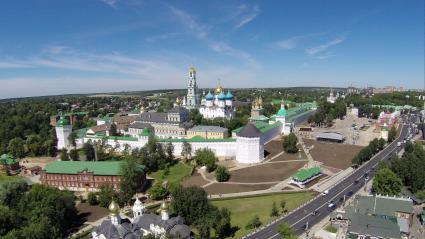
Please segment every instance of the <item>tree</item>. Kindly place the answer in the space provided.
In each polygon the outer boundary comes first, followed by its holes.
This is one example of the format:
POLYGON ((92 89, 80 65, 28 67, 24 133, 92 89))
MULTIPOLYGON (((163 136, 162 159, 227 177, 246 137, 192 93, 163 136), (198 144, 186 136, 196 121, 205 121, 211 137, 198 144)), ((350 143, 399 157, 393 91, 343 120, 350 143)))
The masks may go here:
POLYGON ((191 157, 192 151, 192 149, 191 144, 184 140, 182 144, 182 147, 181 156, 185 159, 183 160, 187 162, 191 157))
POLYGON ((217 167, 215 162, 217 161, 213 151, 208 148, 202 148, 204 149, 200 149, 196 150, 194 158, 197 164, 198 165, 202 166, 206 166, 208 172, 211 172, 217 167))
POLYGON ((262 222, 260 220, 258 215, 254 215, 252 219, 249 221, 245 227, 247 229, 252 229, 260 227, 262 224, 262 222))
POLYGON ((144 173, 143 169, 141 165, 137 164, 135 159, 131 157, 128 157, 122 161, 121 166, 121 173, 120 190, 120 194, 122 198, 126 203, 130 201, 133 196, 140 188, 144 179, 144 173))
POLYGON ((378 146, 379 150, 385 149, 384 148, 386 143, 384 139, 382 138, 381 137, 378 141, 378 146))
POLYGON ((19 158, 23 158, 25 155, 25 150, 24 146, 25 142, 24 140, 18 137, 16 137, 9 141, 9 143, 7 149, 14 157, 19 158))
POLYGON ((18 224, 19 217, 18 216, 14 210, 9 209, 9 207, 2 205, 0 205, 0 236, 4 236, 5 235, 17 225, 14 224, 18 224))
POLYGON ((216 179, 219 183, 220 182, 228 181, 230 177, 230 174, 227 168, 223 166, 218 166, 215 172, 216 179))
POLYGON ((60 157, 61 161, 69 161, 69 157, 68 153, 66 149, 62 149, 60 152, 60 157))
POLYGON ((399 195, 401 191, 402 186, 402 182, 400 178, 392 171, 388 167, 384 167, 378 171, 374 178, 372 188, 377 194, 393 196, 399 195))
POLYGON ((16 209, 17 208, 17 204, 28 190, 29 188, 28 184, 23 180, 16 180, 18 181, 5 182, 5 183, 1 185, 0 192, 0 203, 7 206, 12 209, 16 209))
POLYGON ((294 153, 298 152, 297 144, 298 140, 295 134, 294 133, 290 133, 288 136, 285 136, 284 135, 282 144, 285 152, 290 153, 294 153))
POLYGON ((83 150, 86 156, 86 158, 88 161, 92 161, 95 160, 95 149, 91 143, 87 142, 83 144, 83 150))
POLYGON ((110 204, 112 200, 112 198, 116 198, 117 195, 113 188, 110 184, 104 184, 100 186, 100 190, 98 199, 100 207, 101 206, 107 208, 110 204))
POLYGON ((199 221, 199 219, 202 224, 202 220, 206 213, 211 210, 211 206, 207 198, 207 194, 202 188, 195 186, 184 188, 180 186, 171 191, 171 195, 173 199, 171 202, 171 207, 175 213, 183 217, 188 224, 190 225, 199 221))
POLYGON ((77 149, 71 149, 69 154, 69 158, 74 161, 79 161, 79 153, 77 149))
POLYGON ((281 235, 283 239, 296 239, 297 237, 295 235, 294 231, 291 227, 287 222, 285 222, 278 225, 278 231, 281 235))
POLYGON ((77 136, 75 132, 71 132, 71 134, 69 134, 68 139, 71 144, 74 148, 75 150, 76 146, 76 142, 77 136))
POLYGON ((174 159, 174 147, 172 143, 173 142, 168 142, 166 145, 165 149, 167 156, 167 160, 171 163, 174 159))
POLYGON ((162 200, 166 198, 169 193, 167 189, 163 186, 162 182, 157 182, 148 190, 149 196, 152 200, 162 200))
POLYGON ((222 208, 219 210, 215 210, 216 214, 215 212, 213 223, 213 227, 215 231, 218 238, 225 238, 229 236, 230 236, 231 230, 231 211, 226 208, 222 208))
POLYGON ((93 192, 90 192, 88 195, 88 196, 87 200, 90 205, 97 205, 99 203, 97 199, 97 194, 93 192))
POLYGON ((273 202, 271 211, 270 215, 271 217, 275 217, 279 215, 279 212, 276 206, 276 204, 277 203, 273 202))
POLYGON ((119 134, 117 129, 117 125, 114 123, 112 123, 109 130, 109 135, 112 136, 118 136, 119 134))
POLYGON ((280 207, 281 207, 283 212, 286 212, 286 208, 285 210, 286 205, 286 201, 285 200, 281 200, 280 203, 280 207))
POLYGON ((393 125, 388 133, 388 142, 390 143, 395 140, 397 133, 397 131, 394 125, 393 125))

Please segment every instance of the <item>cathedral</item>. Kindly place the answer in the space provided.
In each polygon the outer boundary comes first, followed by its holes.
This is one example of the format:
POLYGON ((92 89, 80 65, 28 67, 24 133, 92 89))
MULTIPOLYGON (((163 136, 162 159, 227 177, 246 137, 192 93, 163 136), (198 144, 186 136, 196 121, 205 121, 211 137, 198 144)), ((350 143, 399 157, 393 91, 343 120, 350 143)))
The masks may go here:
POLYGON ((184 107, 190 109, 198 108, 200 113, 203 117, 207 119, 224 118, 229 120, 234 117, 235 109, 233 101, 233 95, 229 89, 226 93, 219 83, 218 87, 212 93, 209 90, 207 94, 203 93, 200 100, 196 79, 196 71, 194 67, 189 68, 189 82, 187 91, 187 95, 182 99, 184 100, 177 99, 176 104, 180 104, 184 107))

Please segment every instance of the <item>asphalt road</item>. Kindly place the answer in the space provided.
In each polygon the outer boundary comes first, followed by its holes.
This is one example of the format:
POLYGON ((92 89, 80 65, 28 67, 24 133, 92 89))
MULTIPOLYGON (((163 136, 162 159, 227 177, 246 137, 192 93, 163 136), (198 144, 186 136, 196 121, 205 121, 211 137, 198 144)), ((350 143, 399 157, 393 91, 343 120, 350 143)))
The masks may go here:
MULTIPOLYGON (((281 238, 280 234, 277 231, 277 226, 283 222, 288 222, 294 229, 297 235, 301 235, 303 233, 309 228, 319 222, 327 216, 344 202, 344 196, 346 200, 356 192, 362 189, 366 182, 370 180, 374 175, 379 162, 383 160, 388 160, 398 152, 404 145, 403 143, 400 147, 396 146, 398 142, 402 142, 409 133, 410 124, 403 124, 398 138, 368 161, 361 166, 350 175, 329 189, 329 193, 326 195, 319 195, 307 204, 284 217, 279 220, 248 236, 243 237, 249 239, 264 239, 281 238), (333 208, 329 207, 330 202, 331 203, 336 205, 333 208)), ((405 122, 414 122, 410 114, 405 122)))

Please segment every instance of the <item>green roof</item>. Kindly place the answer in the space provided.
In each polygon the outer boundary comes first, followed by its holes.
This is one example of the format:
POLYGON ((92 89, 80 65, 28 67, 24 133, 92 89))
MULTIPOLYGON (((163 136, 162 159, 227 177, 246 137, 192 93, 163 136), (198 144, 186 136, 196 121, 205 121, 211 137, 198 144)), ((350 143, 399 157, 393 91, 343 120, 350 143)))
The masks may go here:
POLYGON ((137 141, 139 140, 135 137, 129 136, 109 136, 106 138, 110 139, 115 140, 132 141, 137 141))
POLYGON ((0 156, 0 163, 3 165, 8 164, 6 165, 11 165, 16 163, 17 162, 14 157, 8 154, 4 154, 0 156))
POLYGON ((70 125, 69 121, 67 121, 69 120, 63 117, 58 121, 57 120, 56 126, 63 126, 70 125))
MULTIPOLYGON (((62 116, 69 116, 67 117, 75 115, 81 115, 79 116, 83 115, 87 115, 90 113, 88 112, 66 112, 68 113, 63 113, 62 116)), ((55 115, 55 117, 59 116, 61 115, 55 115)))
MULTIPOLYGON (((45 168, 46 173, 61 174, 77 174, 81 172, 86 170, 93 173, 95 175, 107 175, 112 176, 121 175, 121 161, 56 161, 47 165, 45 168)), ((145 167, 143 165, 139 165, 140 170, 144 170, 145 167)))
POLYGON ((285 108, 280 108, 276 115, 279 116, 286 116, 288 114, 285 108))
MULTIPOLYGON (((281 124, 281 122, 277 122, 272 124, 267 123, 267 122, 258 121, 254 123, 254 126, 258 129, 259 129, 261 133, 264 133, 269 131, 274 128, 279 127, 281 124)), ((239 133, 243 128, 244 127, 241 127, 231 131, 235 133, 239 133)))
POLYGON ((255 121, 268 121, 269 119, 269 118, 263 115, 258 115, 260 116, 251 117, 248 119, 255 121))
POLYGON ((292 176, 293 178, 294 179, 301 182, 306 180, 316 175, 321 173, 321 168, 319 167, 312 167, 314 168, 303 169, 297 170, 299 171, 292 176))
POLYGON ((84 128, 76 130, 73 132, 76 134, 77 138, 84 138, 84 136, 85 136, 88 129, 89 128, 84 128))
POLYGON ((158 139, 159 142, 185 142, 183 141, 190 142, 235 142, 236 140, 235 138, 231 138, 215 139, 207 139, 200 136, 196 136, 189 139, 158 139))

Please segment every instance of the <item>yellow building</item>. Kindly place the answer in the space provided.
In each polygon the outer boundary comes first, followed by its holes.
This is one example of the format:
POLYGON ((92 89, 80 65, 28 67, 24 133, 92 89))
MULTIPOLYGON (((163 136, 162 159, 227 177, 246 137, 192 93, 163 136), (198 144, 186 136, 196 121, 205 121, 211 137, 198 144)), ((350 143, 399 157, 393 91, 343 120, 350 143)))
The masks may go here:
POLYGON ((207 139, 220 139, 227 138, 228 136, 228 129, 222 127, 216 126, 199 125, 187 130, 187 138, 200 137, 207 139))

